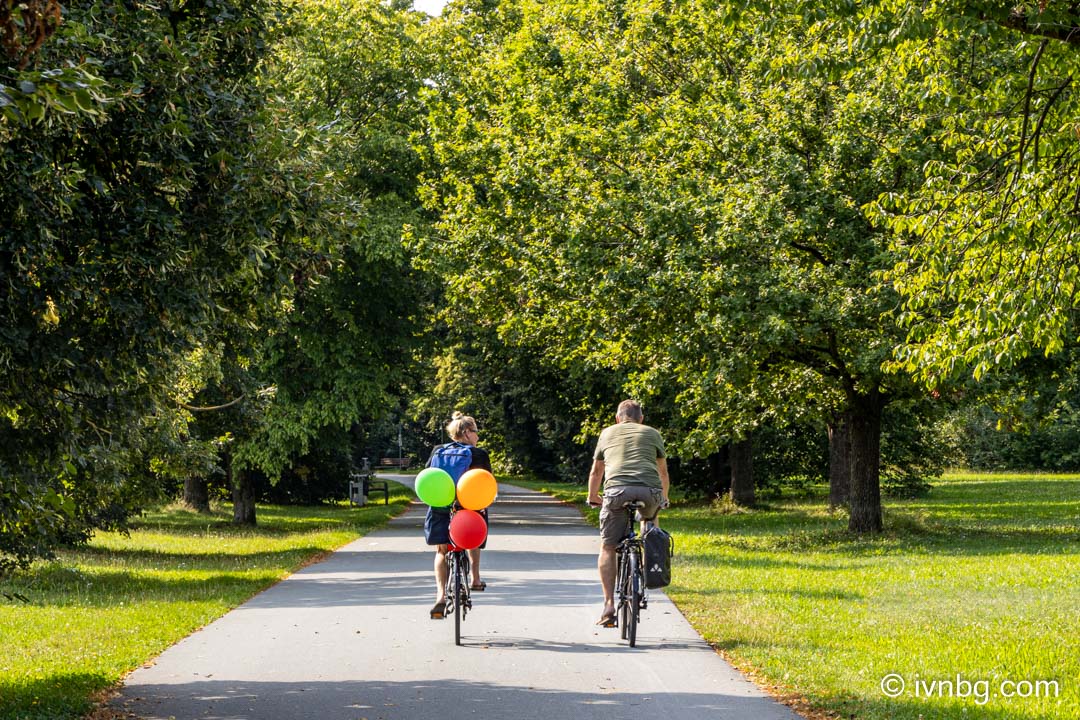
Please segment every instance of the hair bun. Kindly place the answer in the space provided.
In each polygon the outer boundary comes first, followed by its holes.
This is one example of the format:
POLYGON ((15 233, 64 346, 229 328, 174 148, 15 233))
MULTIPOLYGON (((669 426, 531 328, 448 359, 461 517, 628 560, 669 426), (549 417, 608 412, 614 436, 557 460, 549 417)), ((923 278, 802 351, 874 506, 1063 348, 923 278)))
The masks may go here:
POLYGON ((452 415, 452 420, 456 420, 462 417, 463 417, 463 413, 459 411, 454 411, 452 415))

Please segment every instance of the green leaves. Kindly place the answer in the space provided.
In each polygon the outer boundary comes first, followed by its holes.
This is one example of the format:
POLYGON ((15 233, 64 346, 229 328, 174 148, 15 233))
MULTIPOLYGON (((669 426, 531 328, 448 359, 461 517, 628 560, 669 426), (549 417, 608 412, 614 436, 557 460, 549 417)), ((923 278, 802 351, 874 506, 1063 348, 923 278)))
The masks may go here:
POLYGON ((71 8, 65 22, 35 56, 36 66, 0 74, 5 100, 0 121, 0 168, 5 178, 0 194, 5 222, 0 234, 0 270, 5 290, 0 296, 4 371, 0 387, 0 409, 16 408, 16 414, 0 413, 0 517, 5 518, 0 543, 6 568, 46 553, 57 542, 76 542, 97 528, 121 526, 128 515, 162 491, 151 459, 181 444, 183 425, 177 421, 173 383, 191 350, 213 338, 223 318, 249 318, 248 307, 277 292, 276 245, 287 243, 291 217, 299 217, 297 195, 277 182, 274 163, 260 149, 262 95, 251 79, 252 65, 265 51, 265 19, 268 3, 188 7, 178 16, 147 5, 93 4, 71 8), (224 151, 234 160, 229 168, 206 158, 224 151))
MULTIPOLYGON (((1071 318, 1076 289, 1076 223, 1074 218, 1077 104, 1070 88, 1077 68, 1074 51, 1057 40, 1028 41, 1018 34, 974 24, 967 16, 943 3, 932 32, 912 39, 905 51, 923 59, 897 79, 908 88, 912 113, 943 118, 933 136, 940 156, 924 166, 925 183, 909 192, 884 195, 868 209, 875 220, 897 231, 904 240, 895 244, 902 260, 887 276, 905 297, 905 323, 910 329, 908 343, 899 350, 896 365, 932 385, 968 375, 977 379, 1014 366, 1032 353, 1053 354, 1062 351, 1076 330, 1071 318)), ((987 16, 1008 27, 1004 9, 987 16)), ((1038 20, 1075 22, 1076 18, 1051 20, 1052 9, 1038 20)), ((1038 26, 1024 19, 1028 30, 1039 35, 1038 26)))
MULTIPOLYGON (((512 23, 484 17, 499 30, 469 60, 453 57, 455 80, 447 83, 432 114, 435 157, 442 163, 425 187, 453 244, 475 248, 488 262, 465 271, 450 257, 438 258, 444 273, 483 291, 484 307, 458 309, 464 316, 496 324, 506 342, 542 346, 560 367, 609 369, 634 375, 635 391, 648 395, 673 382, 680 392, 681 423, 692 427, 702 418, 712 448, 762 421, 760 408, 785 397, 828 398, 827 385, 841 391, 888 382, 879 368, 896 334, 884 312, 895 300, 872 273, 888 264, 884 239, 867 224, 858 209, 895 179, 891 159, 878 150, 894 122, 869 71, 845 64, 815 15, 808 26, 801 14, 742 12, 718 24, 713 13, 694 4, 664 12, 640 3, 616 11, 595 3, 578 3, 572 9, 525 6, 512 23), (812 52, 853 73, 840 84, 809 71, 799 39, 811 33, 821 42, 812 52)), ((471 19, 450 17, 439 32, 468 34, 471 19)))
POLYGON ((81 65, 41 71, 23 70, 10 78, 0 73, 0 119, 4 124, 0 126, 0 138, 8 137, 3 127, 9 124, 16 126, 44 122, 51 113, 74 115, 101 116, 103 106, 110 100, 106 82, 94 73, 94 63, 85 63, 81 65))
POLYGON ((280 144, 281 174, 304 200, 303 234, 281 259, 293 269, 283 301, 246 330, 235 351, 250 355, 251 362, 242 365, 239 357, 226 357, 227 374, 235 384, 250 388, 273 386, 277 392, 233 415, 231 452, 237 468, 258 468, 274 482, 283 470, 333 430, 347 430, 360 421, 379 417, 396 407, 417 339, 419 318, 427 290, 425 282, 411 268, 401 240, 407 228, 426 228, 416 197, 417 156, 408 139, 416 128, 424 64, 415 40, 419 16, 374 2, 355 3, 326 0, 292 6, 288 31, 269 63, 265 84, 275 92, 269 116, 283 127, 267 139, 280 144))

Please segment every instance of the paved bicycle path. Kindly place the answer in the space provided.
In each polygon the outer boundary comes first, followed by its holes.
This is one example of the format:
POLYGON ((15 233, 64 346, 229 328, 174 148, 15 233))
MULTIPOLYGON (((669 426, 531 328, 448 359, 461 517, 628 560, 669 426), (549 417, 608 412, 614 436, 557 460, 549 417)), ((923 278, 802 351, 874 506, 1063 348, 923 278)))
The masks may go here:
POLYGON ((324 561, 301 570, 163 653, 153 664, 131 673, 114 705, 147 720, 297 720, 427 720, 581 718, 585 720, 611 720, 661 712, 666 720, 798 720, 794 712, 770 699, 716 655, 661 592, 653 591, 639 627, 638 648, 630 649, 616 630, 593 626, 601 607, 596 567, 597 533, 574 509, 533 491, 502 485, 498 502, 491 509, 492 527, 482 569, 489 589, 474 595, 474 609, 463 623, 463 647, 454 646, 452 619, 434 622, 427 615, 434 598, 432 553, 422 539, 423 506, 416 504, 383 529, 353 542, 324 561))

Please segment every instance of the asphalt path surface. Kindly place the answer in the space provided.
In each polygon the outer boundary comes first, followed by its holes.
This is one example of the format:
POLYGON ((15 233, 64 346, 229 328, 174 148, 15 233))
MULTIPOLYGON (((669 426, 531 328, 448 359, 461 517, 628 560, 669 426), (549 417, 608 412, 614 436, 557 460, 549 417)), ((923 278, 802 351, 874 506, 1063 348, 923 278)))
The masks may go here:
MULTIPOLYGON (((492 525, 481 567, 488 591, 473 593, 473 609, 463 622, 463 646, 454 645, 453 619, 431 620, 428 612, 434 601, 433 552, 423 541, 424 506, 416 504, 382 529, 343 547, 322 562, 305 568, 167 650, 153 663, 130 674, 113 706, 146 720, 293 720, 300 718, 332 720, 613 719, 662 714, 664 720, 797 720, 798 716, 765 695, 730 666, 703 641, 661 591, 650 591, 648 608, 643 611, 635 649, 620 640, 619 630, 595 627, 603 603, 596 569, 598 534, 575 509, 538 493, 504 485, 490 512, 492 525)), ((411 485, 409 475, 397 479, 411 485)))

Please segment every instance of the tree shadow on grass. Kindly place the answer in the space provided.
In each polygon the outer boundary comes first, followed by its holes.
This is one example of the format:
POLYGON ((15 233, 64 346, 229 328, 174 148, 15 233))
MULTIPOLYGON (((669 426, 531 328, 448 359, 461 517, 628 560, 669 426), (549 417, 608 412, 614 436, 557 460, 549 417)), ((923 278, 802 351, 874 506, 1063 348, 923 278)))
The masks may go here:
POLYGON ((157 570, 220 570, 224 566, 246 569, 266 567, 289 567, 306 558, 329 552, 324 547, 304 546, 247 553, 209 552, 205 553, 173 552, 151 549, 127 548, 104 548, 92 546, 71 553, 75 559, 90 565, 107 562, 110 567, 121 564, 127 567, 157 570))
POLYGON ((1012 554, 1042 555, 1046 554, 1071 555, 1080 553, 1080 534, 1071 528, 991 529, 968 526, 945 526, 921 522, 915 518, 905 519, 903 529, 887 526, 885 532, 875 535, 860 536, 844 530, 837 531, 829 530, 818 532, 795 530, 783 537, 778 537, 766 548, 758 542, 733 540, 731 546, 750 551, 766 551, 836 553, 852 558, 918 554, 977 556, 1012 554))
POLYGON ((680 517, 677 511, 663 523, 670 530, 695 534, 704 542, 746 552, 793 552, 838 553, 852 558, 896 554, 925 553, 956 555, 1042 554, 1069 555, 1080 553, 1080 481, 1018 481, 973 483, 974 490, 961 483, 945 485, 939 495, 907 501, 888 501, 884 509, 885 530, 878 534, 859 535, 847 531, 847 519, 843 512, 829 513, 820 502, 755 509, 744 513, 703 515, 691 506, 689 516, 680 517))
MULTIPOLYGON (((1053 555, 1070 556, 1080 554, 1080 533, 1071 528, 1001 529, 923 524, 913 519, 906 522, 903 531, 887 527, 884 533, 873 535, 857 535, 844 530, 827 529, 817 530, 794 526, 786 533, 771 533, 767 536, 742 533, 717 538, 713 543, 716 547, 749 553, 796 553, 833 554, 853 559, 917 554, 962 556, 1025 555, 1053 555)), ((842 564, 823 565, 799 561, 759 560, 762 566, 830 570, 845 569, 842 564)), ((717 563, 717 556, 702 552, 697 560, 717 563)), ((677 535, 679 528, 673 523, 667 528, 677 535)), ((753 559, 748 561, 734 564, 753 564, 753 559)))
POLYGON ((824 600, 860 601, 866 599, 866 594, 832 590, 787 589, 745 588, 714 587, 707 589, 683 587, 677 584, 672 588, 674 592, 683 592, 689 595, 706 596, 739 596, 753 598, 764 596, 776 596, 786 598, 798 598, 811 601, 824 600))
POLYGON ((774 557, 764 557, 762 547, 749 547, 741 548, 737 545, 731 545, 732 548, 753 551, 749 553, 718 554, 707 552, 692 552, 676 550, 675 561, 679 566, 692 566, 710 568, 753 569, 791 569, 815 571, 850 571, 858 566, 852 562, 831 562, 827 563, 807 560, 799 558, 785 559, 774 557))
POLYGON ((253 526, 234 524, 231 514, 220 512, 206 514, 185 510, 175 510, 165 513, 151 513, 130 523, 132 531, 159 532, 184 536, 279 537, 295 534, 328 530, 335 531, 373 528, 401 512, 408 505, 404 496, 388 505, 369 504, 362 507, 322 506, 311 508, 298 507, 294 508, 258 507, 258 523, 253 526))
POLYGON ((354 505, 343 500, 326 504, 303 505, 257 504, 257 525, 251 526, 233 524, 232 506, 214 503, 210 512, 198 512, 179 504, 148 511, 131 521, 132 528, 189 534, 204 534, 209 527, 227 534, 274 534, 311 531, 326 528, 352 527, 358 524, 365 525, 376 524, 399 513, 411 503, 415 496, 410 490, 396 484, 390 484, 389 504, 373 501, 361 506, 354 505))
POLYGON ((1080 517, 1080 481, 1015 480, 1003 482, 948 483, 925 497, 887 503, 887 511, 902 513, 917 513, 936 523, 949 524, 959 522, 963 524, 975 523, 990 528, 999 525, 1036 528, 1044 526, 1077 525, 1080 517))
MULTIPOLYGON (((57 564, 47 564, 17 575, 4 583, 4 588, 19 593, 28 599, 29 605, 43 607, 112 607, 119 601, 130 603, 185 600, 200 601, 224 597, 235 597, 237 602, 279 581, 286 567, 299 565, 304 559, 322 551, 317 548, 299 548, 288 551, 260 553, 249 555, 219 555, 209 560, 203 555, 167 555, 162 562, 154 562, 161 554, 148 553, 136 561, 126 556, 124 562, 129 567, 137 564, 149 569, 164 571, 200 572, 194 576, 165 577, 135 571, 104 568, 78 568, 57 564), (235 564, 236 574, 230 574, 222 565, 235 564)), ((130 556, 130 552, 118 551, 119 555, 130 556)))
POLYGON ((932 527, 920 534, 914 534, 905 539, 904 550, 939 555, 972 556, 1005 555, 1056 555, 1065 556, 1080 555, 1080 531, 1074 528, 1061 528, 990 530, 975 527, 954 526, 949 528, 932 527))
POLYGON ((104 673, 62 673, 40 678, 21 680, 0 680, 0 720, 57 720, 81 718, 94 707, 91 697, 114 684, 116 678, 108 678, 104 673))
POLYGON ((188 579, 172 579, 150 578, 125 572, 116 572, 93 576, 81 585, 69 584, 62 588, 52 587, 43 592, 30 588, 24 592, 31 606, 48 607, 111 608, 122 602, 128 605, 147 604, 157 602, 171 603, 184 601, 196 602, 233 597, 235 604, 272 585, 280 579, 276 574, 238 576, 220 575, 188 579))

